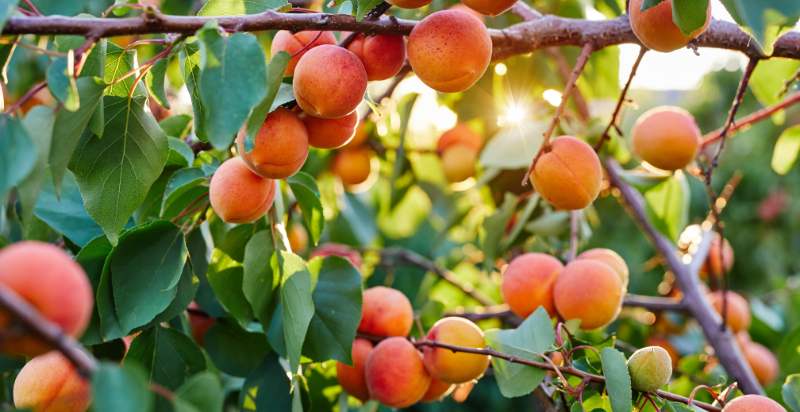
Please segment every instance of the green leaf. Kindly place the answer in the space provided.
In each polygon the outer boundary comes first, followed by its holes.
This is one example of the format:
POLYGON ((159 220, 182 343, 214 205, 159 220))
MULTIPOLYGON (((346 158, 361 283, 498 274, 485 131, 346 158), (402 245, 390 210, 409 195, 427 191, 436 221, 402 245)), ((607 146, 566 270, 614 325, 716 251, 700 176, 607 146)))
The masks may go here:
POLYGON ((153 396, 149 389, 144 373, 137 365, 124 364, 123 368, 114 363, 106 362, 100 364, 98 370, 92 375, 92 409, 96 411, 137 412, 148 412, 152 410, 153 404, 153 396))
POLYGON ((240 393, 239 405, 243 411, 265 412, 270 411, 291 411, 292 403, 291 388, 290 381, 277 356, 272 354, 265 358, 261 364, 248 376, 240 393))
POLYGON ((165 133, 169 136, 182 139, 188 136, 191 130, 192 118, 190 115, 184 114, 178 114, 166 118, 159 122, 159 125, 165 133))
POLYGON ((34 215, 46 223, 78 246, 83 246, 96 237, 103 234, 102 230, 88 214, 84 206, 78 186, 72 173, 67 171, 63 179, 60 196, 58 195, 53 182, 46 180, 37 200, 34 210, 34 215))
POLYGON ((287 0, 208 0, 198 13, 201 16, 224 16, 254 14, 261 13, 268 10, 273 10, 282 8, 288 5, 287 0))
POLYGON ((368 13, 383 2, 383 0, 358 0, 356 10, 356 20, 362 20, 366 15, 368 13))
POLYGON ((283 306, 282 318, 284 337, 287 350, 287 357, 293 373, 298 370, 301 353, 309 326, 315 312, 315 307, 311 295, 311 275, 303 259, 296 255, 286 252, 281 252, 281 266, 283 279, 280 290, 281 302, 283 306))
POLYGON ((302 212, 304 222, 314 246, 318 243, 323 230, 325 221, 323 213, 323 209, 320 192, 315 179, 311 176, 303 172, 300 172, 288 178, 287 181, 295 197, 302 212))
POLYGON ((750 89, 761 104, 765 106, 773 105, 779 103, 782 99, 781 93, 784 91, 786 79, 791 79, 800 68, 800 61, 788 59, 776 58, 760 61, 751 77, 749 85, 750 89))
POLYGON ((272 109, 273 104, 282 84, 285 70, 291 58, 289 54, 285 52, 280 52, 273 56, 267 68, 267 89, 266 94, 261 102, 257 105, 248 119, 246 128, 247 134, 245 140, 245 150, 252 150, 256 134, 260 129, 265 121, 268 114, 272 109))
POLYGON ((641 7, 641 10, 644 11, 659 4, 665 0, 644 0, 641 7))
POLYGON ((280 276, 273 262, 274 253, 273 240, 269 230, 262 230, 253 235, 246 245, 243 264, 244 272, 242 287, 244 295, 251 306, 255 316, 261 323, 265 330, 268 329, 277 301, 277 294, 280 283, 280 276))
POLYGON ((235 266, 226 268, 222 270, 218 270, 212 266, 207 275, 209 283, 216 297, 225 310, 241 323, 245 324, 253 319, 253 313, 243 292, 243 278, 244 274, 242 266, 235 266))
POLYGON ((196 136, 203 141, 208 141, 208 136, 205 127, 206 122, 205 113, 206 109, 200 93, 200 50, 197 43, 184 43, 184 47, 179 55, 181 68, 183 77, 190 95, 194 115, 193 120, 193 125, 196 136))
POLYGON ((784 403, 788 406, 791 411, 796 412, 800 411, 800 374, 792 374, 787 377, 782 387, 782 395, 784 403))
POLYGON ((673 0, 672 5, 673 21, 685 35, 688 35, 704 26, 708 17, 707 13, 709 6, 709 0, 673 0))
POLYGON ((774 149, 771 164, 773 170, 780 175, 786 175, 793 167, 800 151, 800 126, 795 126, 785 130, 777 140, 774 149))
POLYGON ((190 264, 186 263, 184 266, 176 291, 176 296, 167 308, 153 320, 153 323, 167 322, 181 315, 186 309, 195 297, 200 284, 199 280, 195 275, 190 264))
POLYGON ((602 350, 601 355, 604 376, 606 379, 606 390, 610 398, 613 412, 625 412, 633 410, 631 382, 626 362, 625 356, 619 351, 615 349, 606 347, 602 350))
POLYGON ((508 223, 511 219, 518 203, 518 199, 512 194, 506 193, 502 206, 496 210, 493 214, 485 219, 483 223, 483 233, 481 245, 485 254, 484 265, 484 270, 489 271, 489 273, 494 266, 496 256, 501 256, 504 251, 500 249, 502 243, 501 241, 508 223))
POLYGON ((54 97, 60 101, 65 109, 73 112, 79 109, 80 102, 76 79, 73 72, 73 66, 69 65, 67 57, 61 57, 54 60, 48 68, 46 73, 46 77, 48 88, 54 97))
POLYGON ((169 219, 178 215, 184 208, 189 207, 192 203, 196 204, 198 199, 203 196, 208 192, 208 180, 204 172, 199 168, 185 168, 177 171, 171 176, 164 190, 161 208, 161 217, 165 219, 169 219))
POLYGON ((760 43, 764 45, 770 31, 782 26, 792 26, 800 16, 800 3, 790 0, 762 0, 758 1, 738 0, 722 0, 722 2, 733 17, 741 25, 748 26, 753 32, 760 43))
POLYGON ((169 59, 168 58, 164 58, 157 61, 147 73, 145 76, 145 85, 151 96, 158 104, 167 109, 171 108, 166 95, 165 86, 165 77, 169 59))
POLYGON ((191 377, 175 392, 176 412, 192 412, 223 411, 224 393, 219 378, 210 372, 201 372, 191 377))
POLYGON ((644 192, 645 203, 648 215, 657 228, 665 235, 673 240, 677 240, 680 233, 687 224, 688 220, 690 196, 690 190, 685 176, 682 172, 677 172, 669 179, 644 192))
MULTIPOLYGON (((104 78, 109 87, 106 93, 109 96, 123 97, 127 98, 130 94, 137 76, 133 75, 121 80, 120 79, 136 67, 136 51, 124 49, 110 42, 107 48, 104 72, 104 78)), ((144 87, 141 83, 137 83, 133 95, 135 97, 145 97, 146 93, 144 87)))
POLYGON ((134 339, 125 358, 125 363, 132 361, 144 366, 150 382, 157 383, 169 389, 176 389, 183 384, 187 376, 200 372, 206 368, 206 361, 201 351, 191 338, 173 329, 156 326, 144 331, 134 339))
POLYGON ((37 158, 37 149, 20 120, 7 114, 0 114, 0 200, 4 199, 7 192, 28 176, 35 166, 37 158))
POLYGON ((248 376, 267 354, 269 346, 265 337, 262 333, 248 332, 235 323, 227 319, 219 319, 207 332, 204 339, 204 346, 215 366, 225 373, 239 377, 248 376))
POLYGON ((105 96, 105 107, 107 122, 103 138, 96 138, 92 136, 83 136, 70 165, 78 183, 88 212, 102 228, 111 241, 115 244, 119 232, 134 212, 144 200, 150 187, 158 178, 165 165, 168 147, 166 137, 151 115, 145 112, 139 104, 130 99, 105 96))
POLYGON ((166 167, 170 166, 187 167, 192 165, 194 161, 194 154, 190 146, 183 140, 171 136, 167 138, 168 140, 169 152, 166 167))
POLYGON ((16 12, 19 0, 0 0, 0 28, 4 27, 6 22, 8 18, 16 12))
POLYGON ((21 204, 22 214, 21 212, 22 221, 27 225, 32 217, 34 208, 42 186, 48 174, 47 162, 49 157, 54 121, 53 109, 40 105, 30 110, 23 121, 23 126, 36 148, 37 155, 35 165, 29 174, 18 186, 18 196, 21 204))

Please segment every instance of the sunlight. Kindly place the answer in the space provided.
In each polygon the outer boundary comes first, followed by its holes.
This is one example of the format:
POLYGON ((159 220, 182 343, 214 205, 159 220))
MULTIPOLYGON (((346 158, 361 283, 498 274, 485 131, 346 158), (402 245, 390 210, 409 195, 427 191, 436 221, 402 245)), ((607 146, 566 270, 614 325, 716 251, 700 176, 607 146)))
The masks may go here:
POLYGON ((545 101, 552 106, 557 107, 561 104, 562 98, 562 93, 556 90, 552 89, 548 89, 543 92, 542 96, 545 101))

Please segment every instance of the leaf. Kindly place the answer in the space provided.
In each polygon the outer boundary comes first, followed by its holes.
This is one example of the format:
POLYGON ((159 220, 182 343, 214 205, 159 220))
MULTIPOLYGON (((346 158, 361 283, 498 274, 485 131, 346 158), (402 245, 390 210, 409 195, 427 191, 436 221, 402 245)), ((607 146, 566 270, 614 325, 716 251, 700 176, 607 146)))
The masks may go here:
POLYGON ((169 152, 166 167, 172 166, 187 167, 192 165, 194 161, 194 154, 191 147, 183 140, 174 137, 168 136, 168 140, 169 152))
POLYGON ((280 291, 281 301, 283 307, 282 318, 284 337, 287 350, 287 357, 293 373, 298 370, 301 353, 309 326, 315 312, 315 306, 311 296, 311 275, 304 261, 299 256, 286 252, 281 252, 281 266, 283 279, 280 291))
POLYGON ((493 214, 485 219, 482 226, 483 227, 482 248, 485 254, 484 265, 484 270, 489 271, 494 267, 496 257, 501 256, 504 251, 500 249, 501 241, 508 223, 511 219, 517 206, 518 200, 513 194, 506 193, 502 206, 496 210, 493 214))
POLYGON ((103 362, 92 376, 92 409, 97 411, 132 412, 148 412, 152 410, 153 402, 153 395, 149 390, 145 376, 141 369, 136 365, 125 364, 121 367, 114 363, 103 362))
POLYGON ((318 243, 323 230, 325 221, 323 213, 323 209, 320 192, 315 179, 311 176, 303 172, 300 172, 288 178, 287 181, 295 197, 302 212, 304 222, 312 241, 313 246, 318 243))
POLYGON ((182 139, 188 136, 191 130, 192 116, 185 114, 178 114, 166 118, 160 121, 159 125, 165 133, 169 136, 182 139))
POLYGON ((708 17, 709 0, 673 0, 672 7, 673 21, 685 35, 689 35, 704 26, 708 17))
POLYGON ((168 219, 175 217, 185 208, 196 202, 208 192, 208 180, 201 168, 185 168, 177 171, 171 176, 164 190, 161 206, 161 218, 168 219))
MULTIPOLYGON (((797 21, 800 16, 800 3, 790 0, 762 0, 758 1, 736 0, 722 0, 722 2, 735 20, 741 25, 750 27, 757 39, 762 45, 766 45, 767 33, 780 26, 793 26, 797 21)), ((771 53, 768 49, 767 54, 771 53)))
POLYGON ((358 0, 356 10, 356 20, 362 20, 366 15, 368 13, 383 2, 383 0, 358 0))
POLYGON ((103 138, 83 136, 70 165, 78 183, 88 212, 101 227, 112 242, 116 243, 119 232, 134 212, 144 200, 150 187, 158 178, 165 165, 168 147, 166 137, 151 115, 145 112, 141 106, 132 99, 105 96, 105 107, 107 122, 103 138))
POLYGON ((21 216, 24 223, 28 226, 33 215, 33 211, 42 186, 46 179, 48 169, 47 164, 49 156, 53 129, 54 119, 53 109, 40 105, 30 110, 23 121, 23 126, 36 148, 37 155, 35 165, 29 174, 18 186, 18 194, 22 211, 21 216))
POLYGON ((267 116, 272 109, 273 104, 282 84, 285 70, 291 58, 288 53, 282 51, 273 56, 267 68, 267 91, 262 101, 257 105, 248 119, 246 127, 245 150, 249 151, 253 149, 256 134, 260 129, 265 121, 267 116))
POLYGON ((287 0, 208 0, 198 13, 201 16, 224 16, 254 14, 261 13, 268 10, 273 10, 282 8, 288 5, 287 0))
POLYGON ((67 57, 61 57, 54 60, 48 68, 46 73, 46 77, 48 88, 52 95, 61 102, 66 110, 74 112, 79 109, 80 103, 79 94, 73 68, 69 63, 67 57))
POLYGON ((217 299, 226 311, 242 324, 245 324, 253 319, 253 313, 243 292, 243 270, 242 266, 235 266, 220 270, 211 267, 207 275, 209 283, 217 299))
POLYGON ((54 185, 50 180, 45 181, 34 208, 34 215, 46 223, 78 246, 83 246, 96 237, 103 234, 102 230, 88 214, 84 206, 78 186, 72 173, 67 171, 63 179, 60 198, 54 185))
POLYGON ((204 346, 215 366, 225 373, 239 377, 247 377, 262 360, 269 350, 266 338, 263 334, 246 331, 234 322, 226 319, 219 319, 207 332, 204 338, 204 346))
POLYGON ((144 366, 146 372, 151 383, 156 383, 170 389, 176 389, 183 384, 187 376, 200 372, 206 368, 206 361, 201 351, 191 338, 173 329, 156 326, 144 331, 134 339, 125 358, 125 363, 132 361, 144 366))
POLYGON ((239 404, 243 411, 265 412, 270 411, 290 411, 292 404, 291 387, 290 382, 276 355, 270 354, 261 363, 247 378, 240 393, 239 404))
POLYGON ((7 20, 10 16, 16 12, 19 0, 0 0, 0 28, 4 27, 7 20))
POLYGON ((202 412, 223 411, 224 393, 219 378, 211 372, 201 372, 191 377, 175 392, 176 412, 202 412), (178 403, 182 406, 177 407, 178 403))
POLYGON ((168 58, 164 58, 157 61, 147 73, 144 78, 145 85, 151 96, 158 104, 167 109, 171 108, 166 95, 165 86, 165 77, 169 59, 168 58))
MULTIPOLYGON (((109 43, 107 47, 104 71, 104 80, 109 86, 106 92, 106 96, 128 97, 136 79, 137 75, 135 74, 124 79, 121 78, 126 75, 132 70, 137 67, 136 50, 127 50, 120 47, 113 43, 109 43)), ((141 83, 137 83, 133 95, 135 97, 145 97, 146 93, 144 87, 141 83)))
POLYGON ((794 126, 783 131, 783 132, 776 142, 771 163, 772 168, 778 175, 786 175, 793 167, 800 151, 800 126, 794 126))
POLYGON ((784 89, 786 84, 786 79, 792 78, 800 69, 800 61, 790 59, 776 58, 760 61, 751 77, 749 85, 750 89, 761 104, 765 106, 773 105, 779 103, 782 99, 781 93, 784 89))
POLYGON ((665 0, 644 0, 641 7, 641 10, 644 11, 659 4, 665 0))
POLYGON ((4 199, 7 192, 25 179, 34 168, 37 157, 37 149, 20 120, 7 114, 0 114, 0 200, 4 199))
POLYGON ((602 350, 601 355, 604 376, 606 379, 606 390, 610 398, 613 412, 625 412, 633 410, 631 382, 626 362, 625 356, 619 351, 615 349, 606 347, 602 350))
POLYGON ((280 274, 273 265, 273 257, 275 253, 271 234, 267 229, 254 234, 248 242, 245 249, 243 266, 244 270, 242 285, 244 295, 251 306, 254 314, 266 330, 269 326, 273 312, 277 303, 277 294, 280 283, 280 274))
POLYGON ((152 323, 167 322, 181 315, 193 300, 200 285, 199 279, 195 275, 190 264, 186 263, 184 266, 176 291, 176 296, 167 308, 154 319, 152 323))
POLYGON ((648 215, 659 231, 660 231, 672 240, 677 240, 680 233, 687 224, 688 220, 690 196, 690 192, 685 175, 681 172, 677 172, 669 179, 644 192, 645 203, 648 215))
POLYGON ((193 125, 195 134, 201 141, 208 141, 208 137, 205 128, 206 121, 205 116, 205 107, 200 92, 200 53, 199 46, 195 43, 184 43, 184 47, 179 55, 182 74, 189 92, 194 116, 193 119, 193 125))
POLYGON ((787 377, 782 387, 782 395, 784 403, 788 406, 791 411, 796 412, 800 411, 800 374, 792 374, 787 377))

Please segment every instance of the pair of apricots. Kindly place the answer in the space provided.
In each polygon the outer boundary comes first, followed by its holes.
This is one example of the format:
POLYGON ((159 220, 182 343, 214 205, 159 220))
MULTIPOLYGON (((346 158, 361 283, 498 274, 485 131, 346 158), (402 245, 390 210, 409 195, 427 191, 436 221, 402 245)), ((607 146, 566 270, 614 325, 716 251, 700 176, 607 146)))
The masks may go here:
MULTIPOLYGON (((372 287, 363 293, 362 318, 358 328, 359 333, 382 339, 376 345, 366 339, 358 338, 352 343, 352 366, 339 362, 336 367, 338 380, 343 389, 351 395, 363 401, 373 399, 389 407, 404 408, 420 402, 431 402, 441 399, 452 391, 455 385, 470 382, 482 376, 489 364, 489 356, 454 352, 440 348, 425 346, 421 351, 406 338, 413 325, 413 309, 409 300, 399 291, 385 287, 372 287)), ((428 333, 426 340, 472 348, 485 348, 484 334, 479 327, 470 321, 462 318, 448 317, 437 321, 428 333)))

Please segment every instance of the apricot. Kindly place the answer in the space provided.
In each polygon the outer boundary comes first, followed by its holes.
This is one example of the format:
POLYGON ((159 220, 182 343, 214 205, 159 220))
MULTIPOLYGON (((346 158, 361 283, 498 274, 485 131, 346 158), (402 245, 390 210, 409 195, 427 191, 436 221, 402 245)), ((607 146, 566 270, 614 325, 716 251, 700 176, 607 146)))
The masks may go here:
POLYGON ((718 278, 725 275, 732 269, 734 262, 734 251, 727 239, 722 239, 718 233, 715 233, 708 255, 701 270, 701 275, 706 276, 710 273, 714 277, 718 278))
POLYGON ((365 68, 369 81, 376 81, 388 79, 398 74, 404 65, 406 58, 406 53, 405 42, 403 36, 382 34, 369 36, 360 33, 348 47, 349 50, 359 57, 365 68))
POLYGON ((407 336, 412 328, 413 320, 413 308, 407 297, 400 291, 388 287, 378 286, 367 289, 363 292, 362 305, 362 316, 358 328, 358 332, 378 336, 407 336))
POLYGON ((206 313, 202 312, 201 308, 193 300, 188 307, 188 317, 191 333, 198 345, 203 346, 205 336, 209 329, 216 323, 215 319, 206 313))
POLYGON ((632 130, 633 150, 641 159, 660 169, 671 171, 684 168, 692 162, 698 152, 702 134, 692 115, 681 108, 668 106, 664 106, 651 109, 639 117, 632 130))
POLYGON ((359 121, 357 112, 354 111, 344 117, 337 119, 323 119, 308 115, 304 116, 303 121, 307 131, 309 144, 317 148, 326 149, 334 149, 342 147, 348 144, 355 135, 356 128, 359 121))
POLYGON ((486 16, 473 9, 467 6, 462 3, 457 3, 450 7, 450 9, 455 10, 466 12, 474 16, 480 20, 484 22, 486 16))
POLYGON ((431 378, 426 371, 421 355, 410 341, 402 337, 391 337, 379 343, 372 351, 367 360, 365 371, 365 377, 369 392, 372 398, 385 405, 394 408, 404 408, 419 402, 427 392, 431 382, 431 378))
POLYGON ((451 393, 454 389, 456 385, 451 384, 434 378, 432 378, 428 390, 425 394, 420 401, 423 402, 433 402, 440 401, 451 393))
POLYGON ((702 34, 710 26, 711 16, 711 8, 709 2, 706 20, 704 25, 688 35, 683 33, 673 20, 672 0, 663 1, 657 5, 642 11, 643 0, 630 0, 629 17, 631 26, 636 36, 645 47, 662 52, 670 52, 686 46, 689 42, 702 34))
POLYGON ((450 182, 454 183, 461 182, 475 175, 476 171, 476 164, 478 160, 477 153, 467 146, 458 145, 445 150, 441 156, 442 166, 445 177, 450 182))
POLYGON ((482 136, 465 124, 459 123, 453 128, 443 133, 437 141, 437 151, 440 155, 450 148, 461 145, 464 146, 477 153, 481 150, 482 142, 482 136))
POLYGON ((577 256, 577 259, 589 259, 601 262, 611 267, 620 277, 622 281, 624 290, 625 288, 626 290, 629 282, 629 269, 624 259, 616 252, 612 250, 603 248, 599 248, 586 251, 577 256))
POLYGON ((315 117, 332 119, 344 117, 354 111, 361 102, 366 91, 368 80, 366 70, 358 57, 347 49, 333 45, 321 45, 310 50, 301 58, 296 67, 293 79, 294 92, 299 106, 307 114, 315 117))
POLYGON ((251 223, 264 216, 271 207, 274 199, 275 191, 275 185, 274 180, 262 177, 252 172, 241 157, 235 157, 223 162, 211 178, 209 189, 209 199, 214 212, 224 221, 230 223, 251 223))
POLYGON ((723 409, 723 412, 786 412, 785 408, 775 401, 765 396, 757 395, 743 395, 728 402, 723 409))
POLYGON ((339 362, 336 363, 337 378, 339 383, 345 391, 365 403, 370 397, 365 378, 365 367, 368 357, 373 349, 373 345, 370 341, 363 339, 354 339, 352 346, 352 366, 339 362))
POLYGON ((350 149, 350 148, 342 150, 336 153, 331 164, 331 170, 333 174, 339 177, 345 186, 355 186, 363 183, 367 181, 371 173, 372 163, 372 151, 366 147, 358 147, 350 149))
POLYGON ((403 8, 409 9, 418 8, 431 4, 432 0, 386 0, 391 4, 398 7, 403 8))
POLYGON ((13 386, 13 399, 16 407, 30 409, 34 412, 83 412, 87 410, 91 401, 91 392, 90 383, 81 376, 69 361, 57 351, 52 351, 29 360, 21 370, 17 376, 13 386))
POLYGON ((517 0, 462 0, 465 5, 482 14, 492 16, 496 16, 503 13, 511 8, 515 4, 517 0))
POLYGON ((362 145, 366 143, 369 138, 369 133, 367 129, 367 123, 360 123, 356 129, 355 135, 353 137, 343 148, 354 148, 362 145))
MULTIPOLYGON (((425 367, 429 374, 436 379, 446 382, 457 384, 472 381, 483 375, 489 364, 490 360, 489 356, 452 351, 447 349, 425 346, 423 350, 425 367)), ((456 317, 446 317, 436 322, 427 335, 427 340, 452 345, 480 349, 485 348, 485 340, 483 332, 477 325, 467 319, 456 317)))
POLYGON ((669 353, 663 348, 659 346, 650 346, 635 351, 630 357, 627 362, 633 388, 639 391, 646 392, 653 392, 668 383, 672 374, 673 361, 669 353))
POLYGON ((361 267, 362 263, 362 259, 360 253, 356 250, 346 245, 333 243, 328 243, 320 246, 312 252, 311 257, 320 257, 337 256, 348 260, 357 269, 361 267))
POLYGON ((239 154, 251 169, 255 173, 264 177, 274 179, 283 179, 293 175, 301 169, 306 160, 309 148, 309 134, 304 124, 297 115, 285 108, 279 108, 268 115, 264 123, 255 136, 252 149, 248 151, 245 143, 246 135, 244 129, 239 134, 236 140, 237 148, 239 154))
POLYGON ((603 172, 599 158, 590 145, 572 136, 561 136, 552 141, 548 150, 540 156, 531 174, 530 179, 538 193, 556 208, 567 210, 578 210, 586 208, 596 199, 600 191, 603 172))
POLYGON ((419 79, 432 88, 441 92, 460 92, 469 89, 482 77, 489 65, 492 53, 492 42, 485 25, 477 17, 462 11, 450 9, 436 12, 428 16, 415 26, 409 37, 407 46, 409 63, 419 79))
POLYGON ((285 71, 285 76, 292 76, 299 61, 310 49, 325 44, 333 45, 337 42, 333 33, 329 31, 303 31, 295 33, 285 30, 280 30, 274 36, 270 52, 271 57, 273 57, 282 51, 287 52, 291 57, 285 71))
MULTIPOLYGON (((53 245, 36 241, 25 241, 9 245, 0 251, 0 284, 31 305, 42 316, 60 328, 66 334, 73 337, 80 337, 90 321, 93 305, 93 291, 85 272, 67 253, 53 245)), ((0 314, 0 327, 3 331, 3 337, 0 341, 0 351, 11 354, 33 356, 47 352, 51 347, 39 339, 24 332, 17 333, 18 328, 13 325, 15 321, 3 310, 0 314)))
POLYGON ((771 385, 779 375, 780 369, 778 361, 774 354, 766 347, 756 342, 748 342, 742 345, 742 351, 744 356, 754 373, 759 382, 763 385, 771 385))
POLYGON ((563 270, 555 282, 553 294, 556 309, 560 316, 566 320, 577 319, 581 321, 580 327, 585 330, 595 329, 611 323, 617 316, 621 308, 623 296, 622 282, 616 272, 608 265, 592 260, 573 260, 563 270))
POLYGON ((672 344, 669 340, 663 337, 650 337, 647 341, 648 346, 658 346, 666 350, 672 360, 672 365, 673 369, 677 367, 680 359, 680 354, 677 350, 672 344))
POLYGON ((549 255, 538 253, 528 253, 515 257, 503 272, 501 290, 504 300, 509 306, 512 312, 525 319, 539 307, 544 307, 552 317, 556 314, 553 298, 553 287, 564 266, 559 260, 549 255))
MULTIPOLYGON (((726 311, 727 324, 734 333, 747 330, 750 326, 751 318, 749 304, 746 299, 737 293, 728 290, 727 295, 727 307, 726 311)), ((718 291, 708 294, 709 302, 718 314, 722 315, 723 297, 722 292, 718 291)))
POLYGON ((304 227, 300 224, 297 223, 290 225, 287 235, 292 251, 297 252, 302 252, 307 248, 308 244, 308 234, 304 227))

